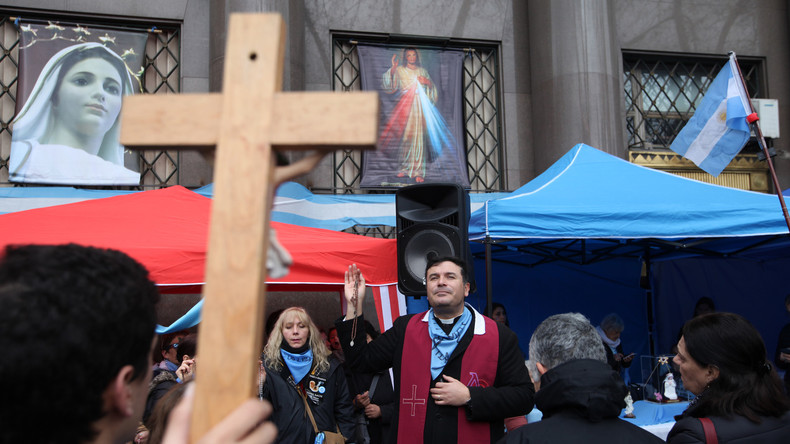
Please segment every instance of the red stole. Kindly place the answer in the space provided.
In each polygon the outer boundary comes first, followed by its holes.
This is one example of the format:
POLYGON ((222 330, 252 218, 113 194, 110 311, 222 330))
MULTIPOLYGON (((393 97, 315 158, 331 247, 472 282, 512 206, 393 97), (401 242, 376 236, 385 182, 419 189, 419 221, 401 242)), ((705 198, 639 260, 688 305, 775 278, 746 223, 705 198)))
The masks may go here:
MULTIPOLYGON (((412 316, 405 331, 403 353, 401 363, 398 442, 403 443, 423 442, 427 408, 430 396, 431 372, 430 374, 431 342, 428 330, 428 322, 424 320, 426 312, 412 316)), ((477 386, 484 387, 493 386, 496 374, 499 350, 498 330, 495 321, 479 315, 473 311, 475 318, 475 332, 481 332, 480 319, 484 320, 484 334, 474 334, 470 344, 464 352, 462 357, 460 381, 471 387, 477 386)), ((465 408, 461 407, 458 410, 458 438, 465 443, 490 443, 490 422, 467 421, 465 408)))

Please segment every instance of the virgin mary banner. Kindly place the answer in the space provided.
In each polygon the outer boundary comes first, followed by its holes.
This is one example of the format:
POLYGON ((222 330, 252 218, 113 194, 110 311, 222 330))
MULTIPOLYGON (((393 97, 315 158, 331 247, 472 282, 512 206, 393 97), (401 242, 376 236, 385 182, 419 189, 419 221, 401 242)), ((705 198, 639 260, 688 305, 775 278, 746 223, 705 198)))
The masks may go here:
POLYGON ((20 29, 18 88, 15 117, 12 123, 12 141, 9 162, 9 179, 13 182, 73 185, 139 185, 140 177, 137 156, 125 150, 119 141, 121 104, 123 95, 141 92, 140 78, 148 33, 84 27, 80 25, 50 22, 46 24, 22 23, 20 29))
POLYGON ((463 51, 457 50, 439 50, 386 46, 358 45, 362 90, 378 90, 381 104, 379 138, 377 150, 364 153, 361 182, 361 187, 399 187, 417 183, 434 182, 455 183, 468 188, 469 184, 463 135, 462 94, 463 51))

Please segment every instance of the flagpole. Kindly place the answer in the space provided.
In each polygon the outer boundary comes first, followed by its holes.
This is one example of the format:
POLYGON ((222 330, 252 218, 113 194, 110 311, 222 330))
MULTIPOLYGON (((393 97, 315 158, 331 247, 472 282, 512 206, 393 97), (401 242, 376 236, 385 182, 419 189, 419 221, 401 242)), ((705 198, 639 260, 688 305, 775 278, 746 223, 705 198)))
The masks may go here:
POLYGON ((790 216, 782 193, 769 151, 759 124, 759 118, 756 113, 748 94, 748 89, 744 79, 735 53, 730 50, 729 54, 732 58, 738 71, 738 75, 748 100, 749 108, 751 112, 747 117, 747 121, 754 131, 757 138, 758 143, 764 154, 768 164, 774 187, 778 196, 785 220, 790 232, 790 216))

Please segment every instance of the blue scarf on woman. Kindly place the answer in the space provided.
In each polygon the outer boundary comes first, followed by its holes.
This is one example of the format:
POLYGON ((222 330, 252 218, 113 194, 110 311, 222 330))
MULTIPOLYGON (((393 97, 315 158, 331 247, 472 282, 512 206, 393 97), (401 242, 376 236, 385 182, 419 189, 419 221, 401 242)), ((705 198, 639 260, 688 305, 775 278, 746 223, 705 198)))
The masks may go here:
POLYGON ((428 315, 429 329, 429 333, 432 343, 431 368, 431 375, 432 379, 436 379, 441 373, 450 357, 471 323, 472 315, 468 308, 464 306, 464 311, 449 333, 445 333, 434 316, 433 309, 430 309, 428 315))
POLYGON ((281 355, 293 378, 295 383, 297 384, 305 377, 312 367, 313 357, 312 351, 309 347, 309 343, 297 349, 290 347, 284 339, 280 348, 281 355))

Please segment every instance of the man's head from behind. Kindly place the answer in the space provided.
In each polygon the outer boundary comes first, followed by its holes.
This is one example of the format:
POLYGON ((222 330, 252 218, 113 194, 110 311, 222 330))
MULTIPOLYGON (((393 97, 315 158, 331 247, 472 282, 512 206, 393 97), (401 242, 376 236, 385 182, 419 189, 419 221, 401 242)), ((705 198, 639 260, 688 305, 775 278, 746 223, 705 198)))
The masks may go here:
POLYGON ((155 321, 154 307, 159 295, 145 268, 121 252, 73 245, 9 247, 0 261, 0 365, 0 416, 3 420, 3 442, 46 442, 73 443, 90 442, 99 434, 107 434, 105 424, 111 423, 114 430, 125 434, 127 427, 132 435, 144 407, 150 370, 155 321))
MULTIPOLYGON (((606 363, 606 355, 601 339, 596 330, 584 315, 577 313, 565 313, 551 316, 542 322, 533 333, 529 345, 529 361, 531 365, 535 365, 540 374, 569 361, 579 359, 593 359, 606 363)), ((531 374, 536 374, 531 368, 531 374)))

